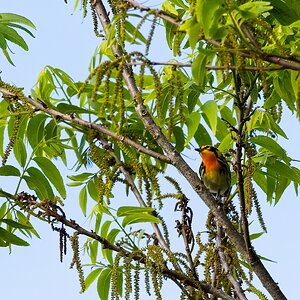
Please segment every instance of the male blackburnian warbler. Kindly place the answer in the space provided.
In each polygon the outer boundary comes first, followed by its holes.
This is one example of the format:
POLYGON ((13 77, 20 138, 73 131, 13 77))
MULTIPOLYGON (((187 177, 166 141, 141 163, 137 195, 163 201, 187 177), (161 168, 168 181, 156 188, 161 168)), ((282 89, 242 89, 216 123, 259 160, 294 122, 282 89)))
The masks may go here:
POLYGON ((199 170, 200 176, 204 184, 210 192, 214 194, 219 198, 223 196, 225 197, 229 195, 231 187, 231 174, 229 166, 225 158, 220 151, 216 148, 212 146, 208 145, 204 145, 200 148, 194 149, 199 153, 202 158, 202 162, 199 170))

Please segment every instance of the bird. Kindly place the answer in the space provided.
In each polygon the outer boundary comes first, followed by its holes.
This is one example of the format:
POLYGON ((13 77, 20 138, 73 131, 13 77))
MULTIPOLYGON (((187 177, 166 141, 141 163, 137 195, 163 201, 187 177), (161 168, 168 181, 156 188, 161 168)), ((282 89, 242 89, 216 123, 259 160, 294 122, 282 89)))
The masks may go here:
POLYGON ((202 158, 202 162, 199 169, 200 177, 208 190, 218 198, 223 196, 226 197, 230 194, 231 186, 231 175, 230 168, 225 158, 221 152, 217 148, 210 145, 204 145, 199 148, 194 149, 199 153, 202 158))

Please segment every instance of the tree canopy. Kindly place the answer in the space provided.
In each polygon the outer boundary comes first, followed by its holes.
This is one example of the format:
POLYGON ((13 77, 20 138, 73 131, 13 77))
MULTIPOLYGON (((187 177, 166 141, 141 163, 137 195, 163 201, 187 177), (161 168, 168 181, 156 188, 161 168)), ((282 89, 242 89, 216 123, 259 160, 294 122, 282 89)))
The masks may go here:
MULTIPOLYGON (((0 91, 3 96, 0 103, 0 151, 2 158, 0 176, 9 176, 15 179, 13 186, 0 186, 0 247, 29 246, 28 237, 38 236, 38 229, 32 226, 31 219, 36 218, 49 223, 60 236, 60 256, 62 261, 67 247, 71 247, 73 252, 72 266, 77 268, 81 288, 83 292, 96 280, 99 299, 140 299, 142 289, 162 300, 161 288, 166 280, 178 288, 178 299, 246 299, 254 295, 259 298, 287 299, 280 286, 264 266, 266 259, 254 250, 253 241, 268 231, 261 205, 265 201, 275 205, 282 200, 288 187, 292 187, 297 195, 300 182, 300 173, 296 159, 290 156, 280 141, 289 137, 282 127, 284 106, 298 118, 300 113, 300 50, 300 7, 295 0, 250 1, 242 0, 167 0, 157 8, 132 0, 122 1, 78 0, 73 3, 75 10, 81 8, 83 16, 93 20, 95 34, 101 42, 91 60, 89 77, 76 81, 63 70, 49 65, 44 67, 29 95, 25 95, 20 87, 0 80, 0 91), (216 146, 226 156, 232 172, 231 195, 220 203, 206 188, 188 156, 188 151, 206 144, 216 146), (74 219, 63 206, 73 187, 78 189, 78 204, 89 223, 88 227, 74 219), (153 47, 168 47, 172 54, 169 60, 163 61, 151 57, 153 47), (207 217, 203 218, 203 213, 192 209, 192 201, 203 201, 209 210, 207 217), (156 44, 152 40, 158 32, 163 32, 166 46, 156 44), (255 233, 250 226, 253 221, 261 229, 255 233), (79 244, 83 241, 85 268, 82 263, 83 255, 79 244), (257 287, 254 283, 257 278, 261 282, 263 289, 257 287), (193 191, 186 188, 183 179, 189 184, 193 191), (205 221, 199 224, 200 214, 205 221)), ((14 44, 28 51, 26 38, 33 35, 34 24, 25 17, 11 13, 0 13, 0 46, 6 59, 13 64, 10 47, 14 44)))

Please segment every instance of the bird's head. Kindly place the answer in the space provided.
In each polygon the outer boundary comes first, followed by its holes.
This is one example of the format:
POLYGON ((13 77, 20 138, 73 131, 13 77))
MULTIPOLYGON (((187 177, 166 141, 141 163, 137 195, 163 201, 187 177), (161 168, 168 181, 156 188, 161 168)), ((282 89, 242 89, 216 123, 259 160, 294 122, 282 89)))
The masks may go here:
POLYGON ((204 145, 199 148, 196 148, 195 151, 199 152, 200 156, 204 159, 210 157, 215 157, 217 158, 221 156, 221 153, 217 148, 210 145, 204 145))

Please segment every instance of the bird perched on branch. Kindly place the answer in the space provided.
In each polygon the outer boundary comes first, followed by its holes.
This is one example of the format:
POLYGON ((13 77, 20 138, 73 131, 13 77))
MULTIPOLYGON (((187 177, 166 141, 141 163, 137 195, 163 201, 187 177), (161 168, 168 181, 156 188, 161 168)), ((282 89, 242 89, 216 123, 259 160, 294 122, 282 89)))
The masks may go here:
POLYGON ((208 189, 209 191, 217 196, 217 198, 224 196, 228 196, 230 192, 231 186, 231 174, 229 166, 225 158, 221 152, 216 148, 212 146, 208 145, 204 145, 200 148, 194 149, 199 153, 202 158, 202 162, 199 170, 200 176, 204 184, 208 189))

